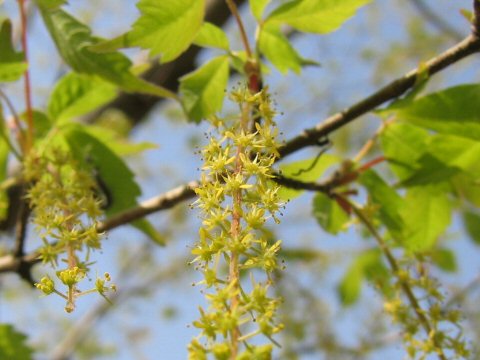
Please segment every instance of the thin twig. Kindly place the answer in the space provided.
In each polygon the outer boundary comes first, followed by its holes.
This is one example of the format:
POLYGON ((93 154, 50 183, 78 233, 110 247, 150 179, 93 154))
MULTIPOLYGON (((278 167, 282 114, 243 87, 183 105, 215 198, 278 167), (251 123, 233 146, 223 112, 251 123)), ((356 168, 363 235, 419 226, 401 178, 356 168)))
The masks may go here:
POLYGON ((236 21, 239 28, 241 39, 246 52, 247 58, 252 58, 253 53, 252 52, 242 19, 241 18, 237 7, 234 1, 232 0, 226 0, 226 2, 230 10, 236 21))
MULTIPOLYGON (((20 204, 20 208, 17 219, 15 232, 16 238, 14 249, 14 256, 18 257, 22 257, 24 254, 24 249, 28 219, 30 211, 28 206, 23 198, 22 194, 22 199, 20 204)), ((24 186, 21 191, 24 195, 24 186)))
POLYGON ((480 37, 480 0, 474 0, 473 9, 474 7, 474 17, 472 27, 472 34, 478 38, 480 37))
MULTIPOLYGON (((93 306, 72 326, 68 329, 63 338, 59 340, 53 349, 49 359, 54 360, 67 360, 74 354, 76 349, 84 342, 89 335, 96 322, 107 315, 112 310, 116 310, 121 303, 135 296, 140 296, 145 293, 145 289, 151 288, 152 284, 157 284, 172 274, 184 274, 183 267, 186 262, 184 258, 180 258, 170 260, 168 266, 164 267, 158 267, 147 276, 141 278, 131 286, 118 286, 117 292, 111 294, 109 298, 114 305, 102 299, 93 306)), ((125 279, 132 273, 132 269, 139 265, 136 260, 141 257, 141 251, 149 250, 142 247, 139 251, 135 251, 127 260, 120 270, 118 277, 126 283, 125 279)))
MULTIPOLYGON (((23 195, 22 195, 20 202, 20 208, 18 213, 16 222, 15 227, 15 242, 13 254, 15 259, 20 259, 18 266, 17 272, 20 276, 23 279, 33 286, 34 285, 34 281, 31 274, 31 270, 32 264, 21 260, 25 254, 25 243, 26 239, 29 215, 30 215, 30 209, 27 202, 23 199, 23 195)), ((20 193, 24 194, 25 188, 23 185, 20 193)))
MULTIPOLYGON (((28 67, 24 74, 25 84, 25 95, 26 109, 27 131, 27 135, 24 153, 27 153, 31 148, 33 144, 34 132, 33 110, 32 101, 32 97, 30 77, 30 70, 28 67)), ((28 51, 27 32, 28 28, 27 21, 27 14, 25 6, 25 0, 18 0, 19 7, 21 20, 21 41, 24 54, 25 61, 29 64, 28 51)))
MULTIPOLYGON (((307 129, 289 141, 279 149, 281 156, 279 160, 303 148, 314 145, 319 139, 348 124, 368 112, 391 100, 399 97, 414 86, 420 69, 417 68, 387 85, 368 97, 348 108, 331 116, 313 128, 307 129)), ((168 209, 195 196, 194 190, 198 185, 198 181, 193 181, 185 185, 176 188, 143 203, 139 206, 126 211, 111 218, 102 223, 98 230, 103 232, 131 222, 158 211, 168 209)), ((459 43, 438 56, 428 61, 427 65, 430 76, 469 56, 480 51, 480 39, 474 34, 469 36, 459 43)), ((0 257, 0 272, 17 271, 17 265, 18 260, 11 256, 0 257)), ((476 24, 480 24, 480 0, 475 1, 476 24)), ((31 253, 23 261, 38 262, 38 254, 31 253)), ((280 176, 278 181, 282 181, 280 176)))
MULTIPOLYGON (((304 130, 303 133, 289 141, 278 150, 283 158, 303 148, 314 145, 317 140, 328 135, 363 115, 377 108, 381 105, 391 100, 398 98, 414 86, 418 75, 424 68, 422 65, 422 69, 418 68, 411 71, 380 89, 371 95, 357 103, 329 117, 324 121, 309 129, 304 130)), ((462 41, 441 54, 427 61, 425 66, 428 70, 428 75, 430 76, 471 55, 480 51, 480 39, 474 35, 470 35, 462 41)), ((475 1, 478 6, 480 15, 480 1, 475 1)))
POLYGON ((358 163, 371 151, 375 144, 378 138, 384 130, 386 125, 391 122, 387 121, 383 122, 374 134, 364 145, 360 150, 355 156, 353 159, 353 163, 358 163))
POLYGON ((195 195, 194 189, 199 186, 199 182, 193 181, 185 185, 173 189, 165 193, 143 202, 138 206, 118 214, 106 220, 99 225, 98 230, 100 232, 104 232, 139 219, 158 211, 169 209, 183 201, 193 198, 195 195))
MULTIPOLYGON (((364 213, 362 209, 358 208, 355 204, 350 203, 352 209, 354 213, 360 221, 369 231, 376 240, 380 249, 386 258, 391 268, 393 273, 397 278, 403 291, 421 324, 428 336, 430 336, 433 329, 428 318, 424 315, 424 311, 421 307, 409 283, 403 280, 399 275, 400 266, 398 264, 395 258, 386 244, 381 235, 380 235, 375 227, 364 213)), ((442 347, 438 342, 437 338, 434 336, 432 340, 438 353, 439 360, 447 360, 446 356, 444 355, 442 347)))

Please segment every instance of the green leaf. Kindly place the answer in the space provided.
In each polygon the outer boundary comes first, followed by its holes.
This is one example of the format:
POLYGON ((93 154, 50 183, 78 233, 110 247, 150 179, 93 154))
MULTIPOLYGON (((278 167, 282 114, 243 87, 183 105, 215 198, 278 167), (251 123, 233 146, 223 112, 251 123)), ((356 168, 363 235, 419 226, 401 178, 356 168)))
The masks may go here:
POLYGON ((21 52, 16 52, 12 43, 12 26, 10 20, 3 20, 0 30, 0 82, 11 82, 16 81, 21 78, 21 77, 28 68, 28 64, 24 60, 24 54, 21 52))
POLYGON ((267 23, 285 23, 300 31, 314 33, 325 34, 337 30, 342 24, 356 13, 357 9, 370 2, 372 0, 293 0, 282 5, 271 13, 264 22, 267 23))
POLYGON ((354 262, 347 271, 341 281, 337 288, 338 295, 343 306, 350 306, 354 304, 359 298, 361 293, 362 283, 364 279, 364 275, 360 269, 358 264, 354 262))
POLYGON ((193 72, 184 76, 180 80, 180 85, 181 101, 185 112, 190 120, 197 122, 221 110, 229 75, 229 60, 228 56, 220 56, 211 60, 193 72))
POLYGON ((45 24, 56 45, 58 51, 65 62, 72 67, 73 70, 79 73, 99 76, 104 80, 108 81, 129 92, 136 92, 154 95, 162 97, 176 98, 175 94, 168 90, 145 81, 132 74, 130 70, 132 63, 126 56, 118 52, 112 52, 99 54, 91 51, 90 47, 99 42, 98 38, 93 37, 89 28, 61 9, 50 11, 47 8, 40 6, 39 9, 45 24))
POLYGON ((194 40, 194 44, 203 47, 209 47, 222 49, 228 51, 230 46, 228 37, 223 30, 219 27, 213 24, 205 21, 196 36, 194 40))
POLYGON ((405 224, 405 228, 403 233, 404 245, 407 249, 416 252, 421 252, 429 250, 433 248, 440 235, 442 235, 449 226, 451 219, 451 204, 447 195, 448 192, 445 186, 431 185, 430 186, 414 187, 408 189, 405 201, 405 205, 401 210, 402 217, 405 224))
MULTIPOLYGON (((136 199, 141 193, 140 188, 134 180, 134 175, 122 159, 109 149, 109 147, 96 138, 84 131, 78 126, 71 126, 63 132, 72 151, 80 161, 93 165, 98 173, 98 179, 103 191, 108 192, 107 196, 111 203, 106 212, 108 216, 114 215, 138 205, 136 199)), ((153 227, 145 223, 146 219, 141 219, 130 224, 145 232, 147 235, 152 236, 153 227)), ((158 235, 151 238, 161 245, 164 245, 162 236, 158 235)))
POLYGON ((476 84, 468 84, 454 87, 422 97, 403 108, 398 113, 398 117, 403 120, 422 127, 444 134, 455 135, 476 140, 480 140, 480 85, 476 84))
POLYGON ((0 324, 0 359, 17 360, 29 360, 33 359, 33 350, 25 343, 27 338, 24 334, 16 331, 11 325, 7 324, 0 324))
POLYGON ((111 205, 107 211, 107 215, 112 215, 134 206, 137 204, 136 198, 141 194, 140 188, 134 180, 134 175, 122 159, 112 152, 109 147, 99 140, 86 132, 79 126, 71 126, 63 132, 72 151, 80 161, 90 163, 94 166, 101 180, 105 185, 110 193, 111 205))
POLYGON ((303 59, 291 45, 286 36, 281 32, 279 24, 272 24, 262 27, 259 37, 259 47, 260 51, 281 73, 286 74, 290 70, 298 74, 304 65, 313 65, 315 62, 303 59))
POLYGON ((405 187, 444 183, 448 181, 460 172, 458 168, 451 166, 449 166, 432 155, 427 153, 422 156, 418 161, 419 168, 408 178, 399 184, 405 187))
POLYGON ((138 154, 144 151, 157 148, 159 147, 155 144, 147 142, 133 143, 126 138, 121 137, 118 133, 111 129, 101 126, 91 125, 82 127, 82 130, 93 136, 106 145, 116 154, 120 156, 126 156, 138 154))
POLYGON ((455 272, 457 269, 457 264, 454 252, 448 249, 442 248, 434 251, 431 255, 432 260, 435 265, 442 270, 448 272, 455 272))
POLYGON ((474 176, 480 173, 480 163, 478 160, 480 157, 480 141, 476 141, 458 136, 450 135, 438 135, 433 136, 428 146, 428 150, 430 154, 449 166, 458 168, 474 176))
POLYGON ((270 3, 271 0, 250 0, 249 2, 252 13, 257 20, 257 21, 261 21, 266 6, 270 3))
MULTIPOLYGON (((52 127, 53 124, 52 121, 47 114, 42 111, 33 108, 32 115, 33 113, 34 133, 34 138, 37 140, 43 140, 52 127)), ((26 111, 19 116, 24 121, 26 121, 27 115, 26 111)))
POLYGON ((454 194, 458 196, 462 200, 466 200, 475 206, 480 207, 480 180, 479 175, 473 176, 466 173, 461 173, 451 179, 451 183, 454 189, 454 194))
POLYGON ((480 215, 477 213, 470 211, 467 210, 463 212, 463 220, 465 228, 471 240, 473 240, 475 244, 480 245, 480 215))
POLYGON ((312 248, 297 248, 299 247, 291 248, 286 248, 282 247, 282 248, 279 252, 279 257, 289 262, 300 262, 304 264, 324 259, 327 255, 322 252, 312 248))
POLYGON ((69 73, 59 80, 51 93, 47 108, 49 116, 57 123, 61 123, 67 120, 86 114, 95 109, 107 103, 115 97, 117 93, 116 87, 111 84, 96 77, 75 73, 69 73))
POLYGON ((404 226, 403 220, 400 212, 404 205, 404 202, 400 195, 379 176, 372 170, 368 170, 361 175, 359 181, 368 191, 371 202, 379 206, 379 217, 381 221, 387 228, 395 239, 400 240, 404 226))
POLYGON ((112 40, 105 42, 94 48, 100 51, 109 51, 126 47, 139 47, 150 50, 150 56, 160 55, 163 63, 167 62, 175 59, 189 47, 193 41, 202 24, 205 12, 205 0, 181 0, 169 1, 147 0, 140 0, 137 5, 141 15, 132 26, 132 30, 121 36, 112 40))
POLYGON ((67 4, 67 1, 65 0, 35 0, 39 5, 40 6, 44 8, 49 10, 53 10, 57 9, 63 5, 67 4))
POLYGON ((418 161, 427 148, 428 132, 424 129, 405 123, 400 123, 396 122, 386 126, 380 137, 382 148, 392 170, 401 180, 408 178, 419 168, 418 161))
MULTIPOLYGON (((232 51, 228 53, 231 60, 231 64, 232 68, 236 70, 239 74, 245 75, 245 66, 247 59, 247 55, 245 51, 232 51)), ((262 68, 262 70, 262 75, 264 72, 262 68)))
MULTIPOLYGON (((340 162, 340 158, 330 154, 322 154, 320 158, 312 169, 309 169, 315 161, 315 158, 308 159, 280 165, 279 167, 282 174, 287 177, 306 182, 312 182, 318 180, 325 172, 331 166, 340 162), (301 171, 308 169, 310 171, 301 171)), ((283 186, 278 193, 279 197, 284 200, 291 200, 301 195, 305 191, 291 189, 283 186)))
POLYGON ((313 215, 316 219, 319 224, 323 229, 329 233, 333 234, 337 234, 341 231, 346 230, 346 226, 349 220, 349 216, 337 203, 337 202, 331 199, 327 196, 321 193, 317 193, 313 200, 313 215))
POLYGON ((141 231, 157 244, 161 246, 165 246, 166 242, 166 238, 158 231, 155 228, 147 219, 139 219, 132 223, 132 225, 141 231))
POLYGON ((358 255, 347 270, 345 274, 337 288, 338 293, 341 302, 343 306, 351 306, 359 299, 361 292, 362 285, 364 280, 367 279, 376 283, 376 285, 383 286, 388 276, 388 271, 381 261, 381 253, 377 250, 367 250, 358 255))
POLYGON ((473 24, 475 19, 475 15, 474 14, 471 10, 462 8, 461 10, 460 8, 460 14, 471 24, 473 24))

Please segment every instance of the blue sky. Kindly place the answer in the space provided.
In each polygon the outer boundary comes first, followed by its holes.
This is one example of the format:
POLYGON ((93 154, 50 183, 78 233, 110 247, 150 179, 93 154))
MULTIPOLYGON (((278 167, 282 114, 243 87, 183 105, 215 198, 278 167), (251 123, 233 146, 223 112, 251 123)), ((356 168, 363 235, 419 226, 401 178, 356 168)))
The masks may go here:
MULTIPOLYGON (((406 15, 414 13, 406 1, 378 0, 361 11, 340 30, 331 35, 295 37, 294 42, 302 55, 320 62, 323 66, 305 69, 300 76, 292 74, 283 77, 274 70, 265 77, 283 115, 277 119, 286 139, 315 124, 332 112, 349 105, 365 96, 377 87, 371 82, 378 68, 376 62, 360 56, 366 48, 381 54, 395 43, 401 44, 407 41, 406 15)), ((187 326, 197 317, 197 307, 204 301, 197 288, 192 288, 191 283, 200 277, 186 267, 185 274, 173 283, 153 284, 154 290, 152 297, 134 299, 122 304, 100 320, 94 334, 104 343, 115 345, 119 351, 111 359, 159 359, 178 360, 186 358, 186 345, 197 330, 187 326), (126 326, 136 331, 129 334, 145 338, 133 347, 124 332, 118 330, 126 326), (171 307, 176 307, 177 318, 166 319, 162 313, 171 307)), ((319 293, 329 306, 342 340, 351 345, 354 335, 362 332, 362 325, 358 320, 364 304, 381 304, 381 298, 368 287, 359 306, 345 311, 337 303, 335 288, 354 249, 360 249, 373 245, 362 240, 353 230, 336 238, 323 233, 310 215, 311 195, 305 195, 288 205, 283 222, 276 231, 287 247, 303 243, 319 250, 337 254, 338 265, 330 267, 321 279, 319 293)), ((133 140, 154 142, 160 147, 130 161, 131 167, 143 176, 139 177, 143 190, 142 199, 146 199, 199 176, 198 169, 200 160, 187 145, 192 137, 203 132, 207 127, 188 124, 181 120, 173 121, 166 117, 179 109, 174 104, 154 110, 145 124, 132 131, 133 140)), ((70 319, 80 319, 100 300, 93 296, 82 299, 74 315, 63 314, 63 302, 51 297, 40 299, 37 292, 29 290, 13 276, 0 279, 3 294, 0 298, 0 322, 13 322, 31 337, 34 344, 47 339, 51 347, 43 353, 50 354, 53 347, 73 325, 70 319), (20 287, 23 297, 14 296, 20 287), (50 331, 58 338, 52 339, 50 331)), ((187 214, 193 219, 173 234, 171 243, 165 248, 150 248, 153 269, 147 269, 119 278, 118 252, 126 248, 128 254, 147 241, 142 235, 127 226, 111 232, 101 254, 96 255, 99 274, 108 269, 119 286, 128 287, 142 282, 150 272, 168 268, 172 259, 183 257, 188 260, 188 250, 195 240, 197 217, 187 209, 187 214)), ((56 52, 37 16, 31 28, 30 49, 33 61, 31 68, 35 92, 34 97, 35 106, 43 107, 50 90, 52 81, 60 75, 60 61, 51 55, 56 52)), ((93 19, 93 27, 98 35, 109 36, 121 33, 135 18, 137 13, 133 1, 105 0, 101 2, 71 0, 69 9, 83 15, 85 19, 93 19), (101 6, 101 11, 88 12, 96 6, 101 6)), ((456 218, 448 234, 460 238, 448 244, 458 253, 459 273, 452 275, 441 274, 442 278, 458 285, 468 283, 478 271, 478 249, 464 239, 462 223, 456 218)), ((452 67, 431 82, 430 88, 441 88, 454 84, 479 81, 478 59, 452 67)), ((429 4, 435 4, 438 14, 452 14, 447 21, 466 34, 469 28, 457 9, 470 7, 470 0, 431 0, 429 4)), ((351 127, 360 135, 352 140, 354 150, 378 124, 378 120, 369 116, 351 127)), ((426 58, 419 57, 396 66, 380 83, 404 73, 426 58)), ((402 358, 402 350, 394 345, 371 359, 402 358)), ((317 277, 292 264, 289 268, 299 272, 301 281, 318 286, 317 277)), ((20 84, 6 89, 13 97, 18 108, 22 107, 20 84)), ((160 229, 172 219, 164 213, 149 217, 160 229)), ((315 150, 304 150, 291 157, 289 161, 314 156, 315 150)), ((7 13, 16 16, 15 1, 8 1, 2 6, 7 13)), ((237 39, 235 26, 228 26, 231 39, 237 39)), ((37 248, 38 241, 29 241, 29 249, 37 248)), ((200 61, 204 61, 211 55, 207 51, 200 61)), ((447 40, 443 45, 448 46, 454 42, 447 40)), ((137 51, 127 52, 136 57, 137 51)), ((317 359, 305 356, 301 359, 317 359)))

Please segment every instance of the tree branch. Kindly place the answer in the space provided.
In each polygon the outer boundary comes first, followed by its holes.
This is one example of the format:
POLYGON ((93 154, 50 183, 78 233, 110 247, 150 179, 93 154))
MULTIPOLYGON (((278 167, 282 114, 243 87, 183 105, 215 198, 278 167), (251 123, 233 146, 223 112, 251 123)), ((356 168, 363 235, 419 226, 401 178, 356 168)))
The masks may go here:
POLYGON ((158 211, 169 209, 181 202, 193 198, 195 195, 194 189, 200 185, 196 180, 184 185, 173 189, 165 193, 143 202, 138 206, 116 215, 101 223, 98 228, 98 232, 104 232, 139 219, 158 211))
POLYGON ((474 0, 474 5, 473 3, 474 11, 474 17, 472 27, 472 32, 475 37, 480 38, 480 0, 474 0))
MULTIPOLYGON (((312 128, 305 130, 299 135, 289 141, 279 149, 281 156, 279 160, 303 148, 317 144, 318 140, 326 136, 372 110, 389 101, 399 97, 414 86, 417 76, 421 70, 417 68, 390 83, 371 95, 350 107, 329 117, 324 121, 312 128)), ((100 225, 99 231, 107 231, 155 212, 168 209, 195 196, 194 190, 198 185, 198 181, 193 181, 185 185, 178 187, 164 194, 158 196, 143 203, 138 207, 128 210, 109 219, 100 225)), ((430 76, 475 53, 480 51, 480 38, 474 33, 462 41, 438 56, 429 60, 426 64, 430 76)), ((32 264, 38 262, 37 255, 33 253, 19 259, 9 255, 0 258, 0 273, 11 271, 18 272, 20 260, 32 264)), ((480 24, 480 0, 474 0, 476 19, 475 24, 480 24)), ((291 179, 283 183, 297 186, 291 179)), ((313 190, 322 191, 314 188, 321 185, 310 184, 313 190)), ((283 181, 280 177, 278 181, 283 181)))
MULTIPOLYGON (((371 95, 350 107, 343 110, 331 116, 321 123, 310 129, 306 129, 303 133, 289 141, 279 149, 281 159, 303 148, 314 145, 318 139, 326 136, 361 116, 375 109, 381 105, 391 100, 398 98, 414 86, 419 72, 424 70, 418 68, 409 72, 403 76, 393 81, 371 95)), ((428 70, 428 75, 430 76, 465 58, 474 53, 480 51, 480 40, 478 36, 472 34, 460 42, 443 53, 429 60, 425 66, 428 70)), ((480 15, 480 0, 475 1, 480 15)))

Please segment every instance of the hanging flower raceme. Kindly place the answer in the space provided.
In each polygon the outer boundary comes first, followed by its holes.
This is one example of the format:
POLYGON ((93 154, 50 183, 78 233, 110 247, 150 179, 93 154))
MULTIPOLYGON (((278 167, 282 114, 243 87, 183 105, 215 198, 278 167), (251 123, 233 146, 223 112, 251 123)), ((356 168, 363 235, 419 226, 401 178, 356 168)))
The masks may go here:
POLYGON ((240 115, 232 121, 216 118, 211 121, 219 136, 209 136, 209 143, 201 152, 204 161, 201 186, 196 190, 199 199, 194 203, 201 211, 202 226, 199 231, 199 239, 192 252, 196 256, 193 262, 204 275, 204 279, 197 283, 206 286, 205 295, 209 305, 207 309, 200 308, 200 318, 192 324, 202 333, 189 344, 189 359, 245 359, 271 359, 273 336, 283 328, 276 320, 276 312, 281 300, 269 296, 269 287, 273 284, 271 273, 279 268, 277 258, 281 242, 268 240, 261 229, 270 218, 278 223, 278 212, 283 206, 278 196, 279 187, 273 182, 271 167, 278 155, 277 130, 269 98, 265 90, 251 95, 247 89, 242 88, 232 92, 231 97, 239 106, 240 115), (267 345, 251 345, 248 340, 261 334, 270 340, 267 345), (256 132, 248 132, 253 127, 256 132), (253 276, 261 276, 261 281, 253 276))
POLYGON ((86 277, 90 267, 89 256, 91 250, 100 249, 103 235, 97 231, 99 219, 102 214, 96 183, 92 173, 77 163, 70 154, 57 148, 45 152, 40 156, 33 153, 26 160, 24 164, 24 179, 31 184, 26 196, 32 209, 35 228, 44 245, 39 251, 40 257, 44 263, 50 263, 55 270, 58 286, 66 286, 66 291, 62 292, 53 279, 48 275, 43 277, 35 286, 46 295, 55 293, 66 300, 65 311, 70 312, 74 311, 76 298, 91 292, 99 292, 103 297, 106 291, 115 290, 115 285, 105 286, 111 279, 107 272, 103 278, 97 278, 96 287, 86 291, 80 291, 78 285, 86 277))

